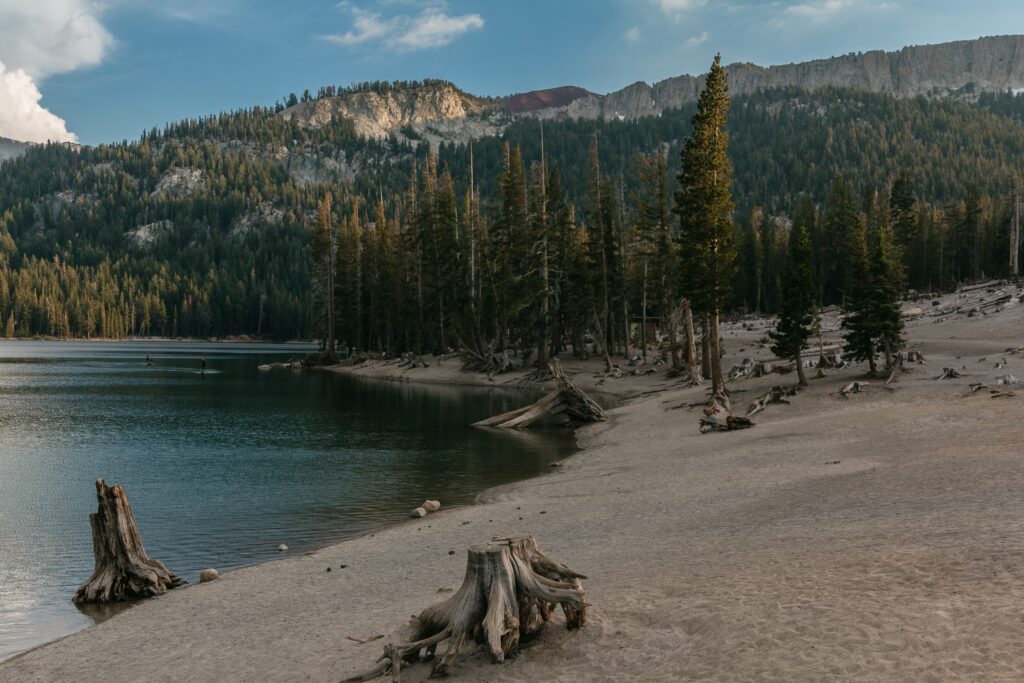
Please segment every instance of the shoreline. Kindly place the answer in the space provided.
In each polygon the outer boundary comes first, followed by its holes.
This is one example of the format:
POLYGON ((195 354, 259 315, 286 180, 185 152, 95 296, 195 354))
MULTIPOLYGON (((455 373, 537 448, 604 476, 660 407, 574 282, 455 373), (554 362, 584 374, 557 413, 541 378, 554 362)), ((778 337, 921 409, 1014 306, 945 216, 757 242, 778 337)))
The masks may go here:
MULTIPOLYGON (((1018 432, 1006 426, 1016 424, 1024 398, 971 394, 968 385, 1011 373, 1024 378, 1024 355, 1009 354, 1024 330, 1024 305, 983 316, 911 324, 909 348, 924 352, 928 365, 913 365, 890 388, 870 379, 867 392, 844 400, 836 394, 847 381, 864 376, 860 367, 830 372, 785 405, 774 405, 756 416, 754 429, 700 436, 697 404, 707 387, 684 388, 661 377, 605 379, 575 361, 562 361, 583 390, 611 388, 634 397, 611 411, 612 420, 577 430, 579 450, 550 473, 480 493, 479 503, 412 520, 311 552, 227 573, 220 579, 146 601, 108 621, 0 663, 0 680, 336 680, 370 667, 379 654, 381 642, 357 643, 392 631, 461 582, 466 548, 500 533, 529 532, 556 558, 584 574, 591 617, 588 627, 571 633, 552 623, 514 659, 496 666, 468 643, 452 674, 463 680, 723 680, 920 679, 986 679, 1024 677, 1024 659, 1014 638, 1024 608, 1006 597, 1024 588, 1024 550, 1011 540, 1024 531, 1018 432), (964 379, 935 381, 942 366, 965 366, 964 379)), ((765 329, 732 324, 726 328, 727 367, 745 357, 765 357, 757 342, 765 329)), ((769 376, 731 384, 736 412, 775 383, 792 383, 792 377, 769 376)), ((430 668, 420 663, 403 669, 404 681, 423 681, 430 668)), ((414 370, 428 380, 442 369, 414 370)))

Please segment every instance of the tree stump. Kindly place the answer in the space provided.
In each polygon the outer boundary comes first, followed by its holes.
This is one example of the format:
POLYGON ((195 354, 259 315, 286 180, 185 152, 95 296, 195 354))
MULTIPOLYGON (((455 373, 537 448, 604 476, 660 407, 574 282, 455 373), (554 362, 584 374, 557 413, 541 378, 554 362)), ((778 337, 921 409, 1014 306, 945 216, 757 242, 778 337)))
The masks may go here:
POLYGON ((387 675, 398 682, 402 663, 416 661, 422 651, 430 659, 441 642, 448 640, 445 654, 435 661, 431 677, 447 676, 467 638, 471 636, 487 648, 496 663, 517 649, 524 632, 521 616, 525 604, 530 610, 542 602, 546 605, 561 604, 582 615, 585 603, 582 587, 577 587, 580 576, 549 558, 540 551, 531 537, 516 537, 516 541, 476 545, 469 548, 465 575, 461 587, 448 599, 424 610, 396 635, 397 644, 387 644, 375 668, 345 680, 345 683, 370 680, 387 675), (537 574, 528 558, 530 543, 535 552, 537 563, 549 571, 563 570, 575 576, 576 585, 537 574))
MULTIPOLYGON (((587 577, 572 570, 552 558, 541 550, 532 535, 510 535, 493 537, 492 542, 507 544, 514 558, 518 559, 531 569, 538 581, 548 579, 547 588, 583 590, 581 580, 587 577)), ((552 602, 529 596, 520 596, 520 628, 524 636, 532 635, 540 631, 544 624, 551 620, 552 602)), ((582 600, 577 604, 570 601, 561 603, 567 626, 570 630, 584 626, 586 622, 586 605, 582 600)), ((524 575, 524 580, 529 581, 530 577, 524 575)))
POLYGON ((159 595, 186 582, 171 572, 159 561, 148 557, 143 546, 135 518, 122 485, 109 486, 100 478, 96 483, 98 511, 90 515, 95 561, 95 568, 92 574, 77 590, 72 601, 76 603, 101 603, 122 601, 159 595))

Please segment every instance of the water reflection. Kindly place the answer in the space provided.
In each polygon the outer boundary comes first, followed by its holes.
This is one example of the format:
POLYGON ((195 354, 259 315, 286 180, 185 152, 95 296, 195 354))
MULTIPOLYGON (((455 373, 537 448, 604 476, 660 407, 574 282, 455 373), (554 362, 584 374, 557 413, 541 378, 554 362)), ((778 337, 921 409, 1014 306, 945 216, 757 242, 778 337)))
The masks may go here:
POLYGON ((75 588, 93 569, 87 515, 95 509, 93 481, 99 477, 126 485, 148 552, 184 578, 195 582, 201 569, 212 566, 225 570, 273 558, 280 542, 299 552, 399 520, 426 497, 439 498, 447 505, 470 503, 480 490, 545 471, 574 447, 568 437, 470 428, 471 422, 521 405, 525 395, 513 390, 367 381, 344 376, 255 370, 260 363, 280 361, 301 353, 294 346, 0 342, 0 658, 85 626, 106 614, 77 612, 69 600, 75 588), (200 357, 207 360, 207 376, 198 375, 200 357))

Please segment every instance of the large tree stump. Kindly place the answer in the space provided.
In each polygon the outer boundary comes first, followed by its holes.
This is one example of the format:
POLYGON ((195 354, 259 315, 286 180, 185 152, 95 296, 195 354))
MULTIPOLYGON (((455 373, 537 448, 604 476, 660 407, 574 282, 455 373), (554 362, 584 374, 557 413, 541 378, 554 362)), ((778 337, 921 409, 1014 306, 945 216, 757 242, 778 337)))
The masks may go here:
POLYGON ((429 660, 441 642, 448 640, 445 654, 435 661, 431 677, 447 676, 467 637, 473 637, 487 648, 496 663, 517 649, 524 632, 521 617, 523 604, 568 605, 582 615, 584 607, 584 594, 581 586, 540 575, 533 568, 526 547, 531 543, 543 567, 542 555, 552 567, 564 567, 541 553, 530 536, 520 541, 476 545, 469 548, 463 584, 449 599, 428 608, 412 619, 409 625, 396 634, 397 644, 389 643, 373 669, 349 678, 345 682, 365 681, 388 675, 396 682, 403 663, 415 661, 423 651, 429 660))
POLYGON ((557 361, 553 360, 548 364, 551 374, 557 384, 557 388, 534 403, 475 423, 475 426, 486 426, 504 428, 526 428, 542 419, 565 413, 573 422, 595 422, 607 420, 603 409, 565 375, 557 361))
POLYGON ((73 599, 75 603, 101 603, 122 601, 159 595, 186 582, 171 572, 159 561, 148 557, 142 543, 135 518, 122 485, 109 486, 100 478, 96 483, 98 511, 90 515, 95 561, 95 568, 92 574, 77 590, 73 599))
MULTIPOLYGON (((529 535, 496 536, 491 541, 508 545, 513 556, 530 568, 536 577, 523 576, 523 581, 548 581, 547 588, 568 588, 583 591, 581 580, 587 577, 574 571, 550 557, 539 548, 533 536, 529 535)), ((520 630, 524 636, 532 635, 540 631, 545 623, 551 620, 553 603, 539 598, 520 594, 519 601, 520 630)), ((567 628, 572 629, 583 627, 586 622, 586 604, 581 600, 578 604, 573 602, 560 602, 566 621, 567 628)), ((535 593, 544 593, 539 588, 535 593)))

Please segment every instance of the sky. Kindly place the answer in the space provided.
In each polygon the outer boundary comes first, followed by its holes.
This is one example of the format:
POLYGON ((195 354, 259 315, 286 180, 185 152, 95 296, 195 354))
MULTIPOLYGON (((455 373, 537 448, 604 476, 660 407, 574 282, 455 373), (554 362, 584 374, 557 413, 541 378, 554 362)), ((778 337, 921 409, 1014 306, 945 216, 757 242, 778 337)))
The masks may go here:
POLYGON ((1024 32, 1024 3, 1019 0, 570 0, 8 0, 0 0, 0 136, 33 141, 52 139, 96 144, 137 138, 145 130, 172 121, 256 105, 272 105, 290 93, 369 80, 446 79, 475 94, 494 96, 574 84, 602 94, 640 80, 651 82, 685 73, 702 74, 719 51, 725 63, 781 64, 870 50, 1024 32))

